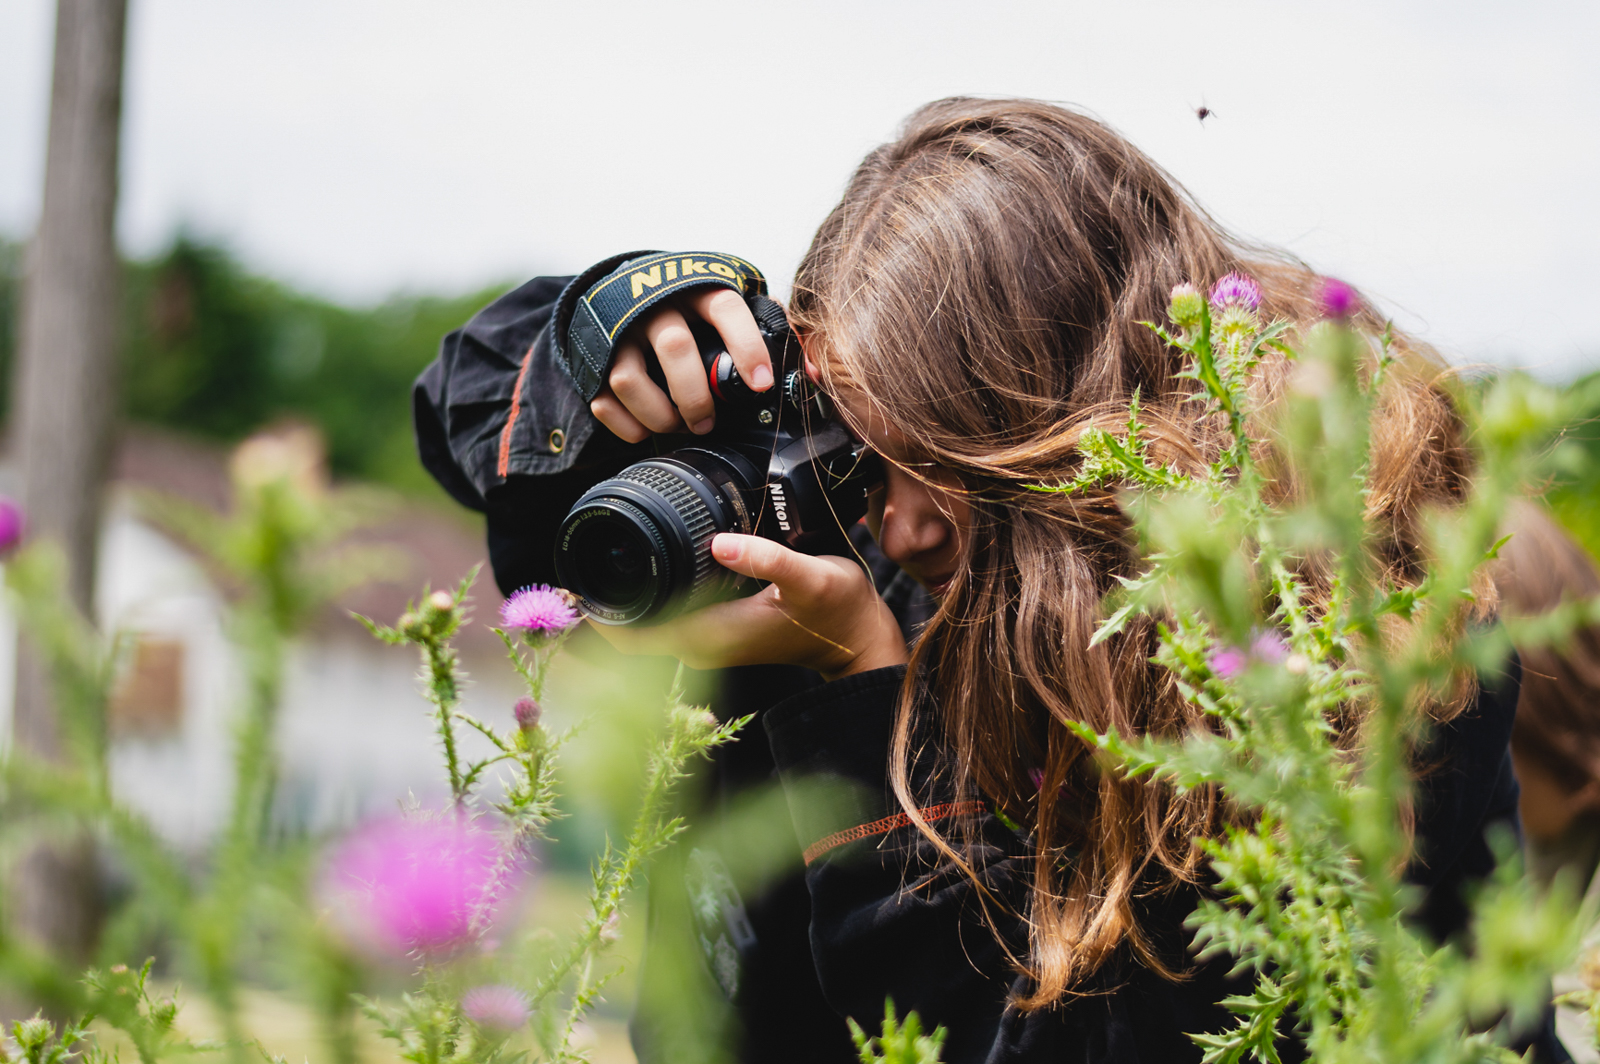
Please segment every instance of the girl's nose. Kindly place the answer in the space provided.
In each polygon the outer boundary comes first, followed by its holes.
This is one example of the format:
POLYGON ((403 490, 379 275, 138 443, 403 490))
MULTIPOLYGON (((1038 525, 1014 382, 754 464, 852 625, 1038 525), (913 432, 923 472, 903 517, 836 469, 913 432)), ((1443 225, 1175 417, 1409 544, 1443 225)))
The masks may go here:
POLYGON ((955 530, 951 519, 939 505, 932 488, 909 477, 892 477, 886 487, 881 540, 881 547, 889 558, 902 565, 910 560, 940 550, 951 542, 955 530))

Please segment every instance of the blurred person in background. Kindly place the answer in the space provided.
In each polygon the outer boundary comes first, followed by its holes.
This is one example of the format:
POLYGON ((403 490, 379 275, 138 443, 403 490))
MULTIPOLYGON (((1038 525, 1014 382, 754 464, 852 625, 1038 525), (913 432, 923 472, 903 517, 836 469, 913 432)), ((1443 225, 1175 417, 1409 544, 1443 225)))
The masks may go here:
MULTIPOLYGON (((1600 863, 1600 625, 1579 628, 1566 642, 1549 647, 1519 647, 1523 678, 1512 735, 1512 752, 1521 789, 1520 807, 1531 874, 1547 885, 1562 868, 1575 878, 1579 890, 1590 884, 1600 863)), ((1516 507, 1502 530, 1512 537, 1501 549, 1493 570, 1504 610, 1511 615, 1538 616, 1572 602, 1600 597, 1600 573, 1590 555, 1542 509, 1529 501, 1516 507)))
MULTIPOLYGON (((788 313, 805 346, 807 373, 833 397, 846 424, 882 457, 886 477, 866 520, 877 548, 857 537, 866 562, 800 555, 759 537, 719 534, 710 547, 724 567, 771 582, 752 597, 715 604, 659 626, 604 629, 614 645, 722 671, 715 712, 761 717, 713 766, 705 813, 776 777, 791 785, 818 776, 854 784, 855 802, 829 809, 792 790, 794 872, 744 897, 704 867, 657 870, 651 877, 651 928, 632 1038, 640 1060, 713 1059, 721 1037, 740 1061, 854 1061, 843 1017, 874 1027, 886 1000, 948 1030, 946 1062, 1200 1060, 1189 1034, 1232 1026, 1220 999, 1241 990, 1226 956, 1194 962, 1183 923, 1203 890, 1204 864, 1190 840, 1222 830, 1225 809, 1211 796, 1101 772, 1067 720, 1128 734, 1177 734, 1205 723, 1153 661, 1155 627, 1147 617, 1091 648, 1103 594, 1138 565, 1128 520, 1110 489, 1070 495, 1027 488, 1072 480, 1085 427, 1120 429, 1137 388, 1156 460, 1200 467, 1221 446, 1177 373, 1184 365, 1142 322, 1164 320, 1176 285, 1194 284, 1230 309, 1310 327, 1324 316, 1324 279, 1289 256, 1248 246, 1224 233, 1157 165, 1101 122, 1041 101, 953 98, 925 106, 861 164, 801 263, 788 313), (688 1015, 671 990, 695 979, 721 993, 720 1009, 688 1015), (664 974, 659 960, 698 940, 704 963, 664 974)), ((555 530, 580 494, 627 464, 711 429, 715 409, 690 326, 698 319, 717 329, 752 388, 772 387, 772 365, 741 293, 712 284, 651 308, 607 350, 585 342, 579 301, 643 251, 610 257, 575 278, 539 278, 500 299, 447 339, 414 393, 422 461, 458 500, 487 514, 491 562, 502 591, 554 579, 555 530)), ((1493 869, 1484 827, 1516 820, 1517 791, 1508 746, 1516 693, 1515 668, 1427 709, 1439 726, 1424 759, 1441 768, 1419 782, 1416 861, 1408 874, 1426 893, 1419 919, 1440 941, 1465 929, 1460 888, 1493 869)), ((1418 513, 1462 498, 1472 466, 1439 356, 1399 334, 1372 462, 1390 574, 1420 572, 1418 513)), ((1520 1042, 1542 1061, 1568 1060, 1547 1019, 1520 1042)), ((1291 367, 1272 354, 1254 371, 1262 395, 1281 395, 1291 367)), ((1357 302, 1338 312, 1362 331, 1381 332, 1384 321, 1357 302)))

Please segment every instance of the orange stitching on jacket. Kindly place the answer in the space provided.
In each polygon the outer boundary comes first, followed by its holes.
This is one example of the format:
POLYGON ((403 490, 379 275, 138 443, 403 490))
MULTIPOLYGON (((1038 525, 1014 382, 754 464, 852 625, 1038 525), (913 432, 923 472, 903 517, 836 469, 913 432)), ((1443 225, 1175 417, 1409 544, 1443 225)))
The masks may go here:
MULTIPOLYGON (((885 834, 902 827, 912 826, 913 822, 910 816, 904 812, 900 812, 872 822, 828 835, 809 846, 803 853, 804 862, 808 865, 824 853, 839 846, 862 839, 885 834)), ((937 805, 918 810, 924 821, 935 821, 954 815, 961 815, 986 811, 987 807, 981 801, 972 800, 937 805)))
POLYGON ((533 345, 530 346, 522 361, 516 380, 508 419, 502 431, 499 446, 497 469, 498 475, 503 478, 508 475, 510 450, 513 428, 520 414, 522 392, 533 354, 533 345))

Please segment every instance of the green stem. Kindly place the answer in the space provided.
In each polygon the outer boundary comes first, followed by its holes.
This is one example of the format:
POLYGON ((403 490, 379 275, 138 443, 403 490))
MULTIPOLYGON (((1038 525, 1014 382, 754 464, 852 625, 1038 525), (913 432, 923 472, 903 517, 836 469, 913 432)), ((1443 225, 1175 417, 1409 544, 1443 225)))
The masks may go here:
POLYGON ((454 712, 460 701, 456 654, 447 644, 435 638, 428 638, 423 643, 423 651, 430 678, 428 697, 435 707, 435 717, 445 756, 453 803, 459 806, 468 797, 460 765, 454 728, 454 712))

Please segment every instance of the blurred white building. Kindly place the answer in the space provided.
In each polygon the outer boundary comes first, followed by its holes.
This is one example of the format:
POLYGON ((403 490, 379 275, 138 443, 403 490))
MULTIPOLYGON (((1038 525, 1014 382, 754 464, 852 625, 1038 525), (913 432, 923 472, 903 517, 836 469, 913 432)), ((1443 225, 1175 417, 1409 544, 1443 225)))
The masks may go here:
MULTIPOLYGON (((136 432, 121 446, 102 537, 95 607, 104 630, 124 632, 131 643, 109 707, 112 785, 125 802, 149 816, 162 835, 186 850, 204 844, 228 815, 233 728, 241 703, 240 677, 226 630, 227 597, 191 550, 137 515, 137 491, 164 492, 222 510, 229 494, 226 453, 172 437, 136 432)), ((289 652, 277 738, 281 761, 276 813, 285 826, 320 831, 393 808, 411 793, 426 804, 448 794, 433 723, 420 692, 416 651, 379 644, 348 613, 353 610, 387 623, 395 619, 426 582, 449 588, 485 556, 482 535, 450 515, 412 505, 362 535, 407 561, 398 571, 341 598, 289 652)), ((509 721, 510 707, 522 691, 497 637, 480 621, 467 626, 457 644, 472 681, 462 707, 483 719, 509 721)), ((0 735, 9 736, 15 650, 15 618, 0 609, 0 735)), ((486 567, 477 584, 478 617, 489 619, 500 601, 486 567)), ((470 749, 482 749, 473 736, 462 736, 470 749)))

